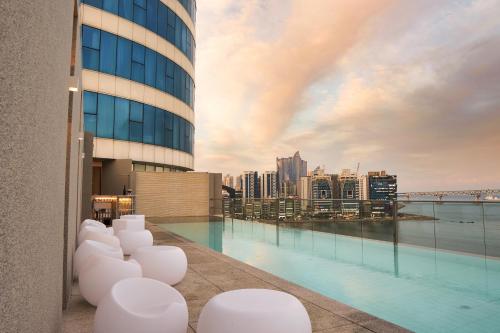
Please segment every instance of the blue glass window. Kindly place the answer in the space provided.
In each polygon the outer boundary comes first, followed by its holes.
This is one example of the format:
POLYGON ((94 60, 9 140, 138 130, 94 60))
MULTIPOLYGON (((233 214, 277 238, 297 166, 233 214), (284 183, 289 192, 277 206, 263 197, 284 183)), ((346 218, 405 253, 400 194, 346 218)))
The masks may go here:
POLYGON ((165 39, 167 39, 167 22, 168 18, 167 7, 161 4, 160 5, 158 9, 158 35, 159 35, 165 39))
POLYGON ((103 3, 102 8, 105 10, 114 14, 118 14, 118 0, 103 0, 103 3))
POLYGON ((167 112, 165 115, 165 146, 171 148, 173 148, 173 116, 172 114, 167 112))
POLYGON ((120 16, 127 19, 131 21, 133 20, 133 0, 120 0, 119 3, 119 16, 120 16))
POLYGON ((101 49, 100 56, 100 63, 99 70, 102 72, 114 75, 116 68, 116 58, 117 40, 117 36, 113 34, 106 32, 102 31, 101 34, 101 44, 106 46, 101 49))
POLYGON ((164 131, 165 127, 164 120, 164 116, 165 112, 161 109, 157 108, 156 110, 155 125, 155 145, 165 146, 165 135, 164 131))
POLYGON ((97 126, 97 136, 105 138, 113 138, 114 120, 114 97, 109 95, 99 94, 98 97, 98 103, 97 126))
POLYGON ((156 88, 160 90, 165 91, 166 90, 166 86, 165 82, 166 78, 166 59, 165 57, 161 55, 157 55, 156 74, 156 88))
POLYGON ((97 94, 98 93, 85 91, 83 95, 83 110, 85 114, 97 114, 97 94))
POLYGON ((87 4, 91 5, 95 7, 100 8, 102 7, 102 0, 84 0, 86 1, 82 1, 85 2, 87 4))
POLYGON ((130 120, 132 121, 141 122, 142 124, 143 118, 143 105, 144 104, 133 101, 131 101, 130 120))
POLYGON ((158 5, 158 0, 148 0, 147 3, 147 20, 146 27, 150 30, 154 32, 157 32, 157 25, 158 5))
POLYGON ((146 48, 145 67, 145 84, 146 84, 150 86, 155 87, 156 79, 156 52, 148 48, 146 48))
POLYGON ((115 99, 115 104, 114 127, 114 138, 121 140, 128 140, 129 136, 129 106, 130 108, 129 100, 117 97, 115 99))
POLYGON ((97 123, 96 118, 97 116, 93 114, 84 114, 84 131, 92 133, 95 137, 96 135, 96 129, 97 123))
POLYGON ((180 146, 179 141, 179 126, 180 126, 179 122, 180 118, 176 117, 174 117, 173 122, 173 148, 175 149, 179 149, 180 146))
POLYGON ((131 79, 140 83, 144 83, 145 69, 144 70, 145 47, 134 42, 132 44, 132 68, 131 79))
POLYGON ((100 47, 100 30, 84 25, 82 27, 82 45, 85 47, 93 48, 98 50, 100 47))
POLYGON ((131 61, 132 45, 131 41, 120 37, 118 37, 117 54, 116 75, 129 79, 130 79, 131 69, 131 61))
POLYGON ((138 24, 142 26, 146 26, 146 8, 145 1, 142 1, 134 0, 134 14, 133 12, 134 17, 133 21, 138 24), (143 5, 140 3, 144 2, 143 5))
POLYGON ((143 138, 143 124, 138 122, 131 121, 130 124, 130 141, 139 142, 141 142, 142 144, 143 138))
POLYGON ((155 108, 152 106, 146 104, 145 106, 144 104, 143 117, 143 142, 145 143, 154 144, 154 133, 155 125, 154 127, 155 115, 155 108))

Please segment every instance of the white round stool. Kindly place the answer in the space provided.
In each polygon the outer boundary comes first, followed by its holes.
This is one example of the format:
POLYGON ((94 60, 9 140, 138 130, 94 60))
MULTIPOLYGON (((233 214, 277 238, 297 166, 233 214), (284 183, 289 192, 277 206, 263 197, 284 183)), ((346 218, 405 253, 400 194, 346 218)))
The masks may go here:
POLYGON ((142 277, 142 272, 141 267, 135 260, 131 261, 126 261, 101 255, 93 255, 88 258, 80 269, 79 274, 79 286, 81 294, 89 303, 95 306, 98 304, 102 297, 104 297, 115 283, 123 279, 135 277, 142 277))
POLYGON ((92 240, 86 240, 81 244, 75 252, 74 257, 74 277, 77 277, 79 271, 84 264, 87 259, 92 255, 96 255, 98 254, 119 259, 123 260, 123 252, 121 248, 112 246, 107 244, 92 240))
POLYGON ((148 246, 144 247, 140 247, 133 252, 131 258, 136 260, 142 267, 144 277, 155 279, 161 281, 170 285, 174 285, 180 282, 185 276, 187 269, 187 259, 185 253, 181 248, 172 246, 148 246))
POLYGON ((129 255, 133 253, 137 249, 144 246, 151 246, 153 243, 153 236, 149 230, 136 231, 128 230, 122 230, 118 232, 118 237, 120 241, 121 246, 123 250, 124 254, 129 255))
POLYGON ((132 278, 122 280, 116 283, 98 305, 94 321, 94 333, 120 333, 124 332, 131 333, 186 333, 188 325, 188 310, 186 302, 181 294, 175 289, 159 281, 146 278, 132 278))
POLYGON ((80 224, 80 228, 82 228, 86 226, 93 226, 98 227, 105 230, 106 226, 104 223, 94 220, 90 219, 86 219, 80 224))
POLYGON ((279 291, 263 289, 242 289, 222 293, 212 298, 202 309, 197 325, 197 333, 231 333, 235 332, 242 333, 311 333, 312 331, 310 320, 307 311, 299 300, 295 297, 289 294, 279 291))
POLYGON ((126 219, 122 218, 120 219, 114 219, 112 222, 112 227, 114 228, 115 234, 117 234, 122 230, 126 230, 141 231, 145 230, 145 223, 143 220, 137 219, 126 219))

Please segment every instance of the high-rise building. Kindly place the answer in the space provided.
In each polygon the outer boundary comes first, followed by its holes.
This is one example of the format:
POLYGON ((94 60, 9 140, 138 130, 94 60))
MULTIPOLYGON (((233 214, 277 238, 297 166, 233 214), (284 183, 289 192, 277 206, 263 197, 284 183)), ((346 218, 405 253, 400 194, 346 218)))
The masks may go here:
POLYGON ((312 176, 311 182, 312 188, 312 200, 315 214, 322 213, 327 213, 331 212, 333 206, 332 195, 332 181, 331 177, 323 174, 323 175, 312 176))
POLYGON ((278 198, 278 191, 277 172, 275 171, 266 171, 262 174, 260 184, 261 187, 260 192, 262 198, 278 198))
POLYGON ((232 175, 226 174, 223 178, 223 183, 224 185, 229 187, 234 188, 234 179, 232 175))
POLYGON ((250 199, 256 198, 260 198, 260 192, 259 179, 258 172, 256 171, 246 171, 241 175, 242 179, 242 190, 243 198, 250 199))
POLYGON ((306 176, 307 176, 307 161, 302 160, 298 151, 292 157, 282 158, 276 158, 278 177, 278 182, 280 195, 281 197, 296 196, 300 195, 300 178, 306 176))
POLYGON ((236 176, 235 181, 235 187, 234 187, 236 191, 242 191, 243 187, 242 182, 243 178, 240 174, 239 176, 236 176))
POLYGON ((194 89, 195 19, 196 5, 194 0, 176 1, 149 0, 145 1, 106 1, 82 0, 81 10, 82 34, 82 66, 83 106, 85 131, 94 134, 94 192, 106 194, 120 191, 127 184, 131 170, 144 171, 184 171, 193 170, 194 160, 194 89), (116 185, 107 186, 115 180, 116 185))
POLYGON ((369 187, 368 176, 366 175, 362 175, 358 177, 359 197, 360 200, 369 200, 369 187))
POLYGON ((368 172, 369 186, 369 198, 372 200, 395 200, 397 197, 397 175, 389 175, 384 171, 379 171, 375 172, 368 172))
POLYGON ((357 177, 356 173, 352 173, 350 169, 342 169, 341 173, 339 178, 341 191, 340 190, 341 199, 359 199, 359 186, 357 177))

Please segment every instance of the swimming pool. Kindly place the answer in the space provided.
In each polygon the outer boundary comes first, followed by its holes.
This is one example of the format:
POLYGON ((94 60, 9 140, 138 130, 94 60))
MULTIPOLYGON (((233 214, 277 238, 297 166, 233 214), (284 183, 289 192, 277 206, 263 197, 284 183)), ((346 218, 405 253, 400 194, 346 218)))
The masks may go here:
POLYGON ((395 246, 389 242, 370 240, 290 227, 238 220, 224 222, 193 222, 157 224, 161 227, 234 258, 371 314, 416 332, 500 332, 500 260, 405 245, 395 246))

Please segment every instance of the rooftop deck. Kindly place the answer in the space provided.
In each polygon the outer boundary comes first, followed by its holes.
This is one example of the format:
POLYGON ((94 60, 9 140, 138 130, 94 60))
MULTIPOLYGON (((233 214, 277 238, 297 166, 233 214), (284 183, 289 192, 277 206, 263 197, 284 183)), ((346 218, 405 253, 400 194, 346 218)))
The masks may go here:
MULTIPOLYGON (((189 265, 185 279, 175 287, 186 299, 189 311, 189 324, 188 333, 196 332, 196 326, 200 311, 210 298, 222 292, 242 288, 263 288, 280 290, 294 295, 301 300, 308 312, 312 322, 313 332, 318 333, 328 333, 333 332, 342 333, 355 332, 359 333, 380 332, 408 332, 407 330, 309 290, 289 282, 263 271, 163 230, 151 223, 147 223, 147 227, 153 234, 156 245, 173 245, 181 247, 186 253, 189 265)), ((77 283, 75 284, 68 309, 63 316, 63 332, 73 333, 84 332, 92 332, 95 308, 87 303, 79 294, 77 283)))

